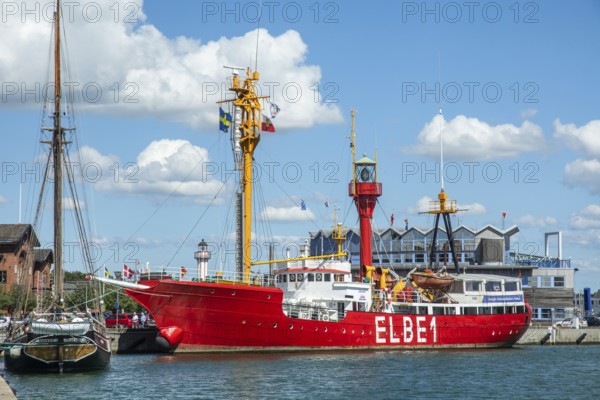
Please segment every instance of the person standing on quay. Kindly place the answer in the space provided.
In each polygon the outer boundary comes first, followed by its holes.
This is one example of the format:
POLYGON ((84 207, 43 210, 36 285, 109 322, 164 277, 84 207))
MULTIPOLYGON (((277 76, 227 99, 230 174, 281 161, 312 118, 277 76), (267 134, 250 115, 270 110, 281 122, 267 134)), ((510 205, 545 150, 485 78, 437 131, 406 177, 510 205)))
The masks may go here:
POLYGON ((141 327, 142 328, 144 328, 146 323, 147 317, 145 312, 142 312, 140 317, 141 327))
POLYGON ((138 327, 139 320, 138 316, 136 312, 134 312, 133 317, 132 316, 133 321, 132 325, 134 329, 137 329, 138 327))

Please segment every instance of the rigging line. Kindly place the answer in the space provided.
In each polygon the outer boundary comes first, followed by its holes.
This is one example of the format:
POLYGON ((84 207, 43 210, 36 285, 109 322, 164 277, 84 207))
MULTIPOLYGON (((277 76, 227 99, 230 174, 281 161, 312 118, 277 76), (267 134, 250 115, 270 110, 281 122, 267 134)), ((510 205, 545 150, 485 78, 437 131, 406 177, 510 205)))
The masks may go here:
POLYGON ((64 162, 67 173, 68 182, 71 193, 73 204, 73 208, 76 225, 76 227, 82 247, 82 253, 86 267, 87 272, 94 274, 101 268, 99 267, 95 269, 93 263, 93 259, 91 255, 86 225, 85 224, 80 206, 81 204, 74 178, 72 169, 68 167, 72 163, 68 152, 65 152, 64 162))
MULTIPOLYGON (((177 191, 188 179, 204 161, 202 158, 190 171, 184 178, 167 196, 153 211, 143 223, 125 240, 126 243, 130 241, 133 237, 136 234, 147 224, 170 199, 174 196, 177 191)), ((106 264, 110 260, 111 256, 110 256, 100 264, 106 264)), ((216 143, 212 143, 214 144, 206 151, 208 155, 216 143)), ((193 145, 192 147, 196 151, 193 145)))
MULTIPOLYGON (((296 200, 288 193, 284 190, 282 186, 278 183, 276 179, 273 179, 273 183, 291 200, 292 204, 296 205, 296 200)), ((315 227, 319 230, 321 229, 316 222, 314 218, 309 218, 308 220, 312 222, 315 227)), ((260 164, 258 164, 260 169, 263 170, 263 174, 264 172, 264 167, 260 164)), ((266 152, 264 153, 268 155, 266 152)), ((268 173, 267 176, 269 176, 268 173)))
POLYGON ((227 181, 221 185, 221 187, 214 196, 210 203, 207 206, 203 212, 193 226, 178 248, 169 261, 166 265, 167 269, 175 257, 179 252, 183 246, 187 241, 199 223, 210 208, 216 200, 218 196, 221 191, 226 185, 227 181))

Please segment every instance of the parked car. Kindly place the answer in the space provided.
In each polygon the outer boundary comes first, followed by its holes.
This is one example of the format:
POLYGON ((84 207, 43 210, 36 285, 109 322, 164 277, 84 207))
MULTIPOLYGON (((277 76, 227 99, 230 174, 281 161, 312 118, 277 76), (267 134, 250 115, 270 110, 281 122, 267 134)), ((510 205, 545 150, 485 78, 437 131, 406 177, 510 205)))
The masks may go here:
POLYGON ((105 319, 106 326, 110 328, 115 327, 126 327, 131 328, 133 325, 133 314, 118 314, 118 321, 117 319, 117 315, 113 314, 105 319))
MULTIPOLYGON (((573 317, 571 318, 567 318, 560 321, 555 324, 557 327, 566 328, 575 328, 576 324, 577 317, 573 317)), ((579 318, 579 326, 580 328, 584 328, 588 327, 587 321, 585 319, 579 318)))
POLYGON ((600 317, 593 316, 589 316, 584 318, 587 323, 588 327, 595 326, 600 326, 600 317))

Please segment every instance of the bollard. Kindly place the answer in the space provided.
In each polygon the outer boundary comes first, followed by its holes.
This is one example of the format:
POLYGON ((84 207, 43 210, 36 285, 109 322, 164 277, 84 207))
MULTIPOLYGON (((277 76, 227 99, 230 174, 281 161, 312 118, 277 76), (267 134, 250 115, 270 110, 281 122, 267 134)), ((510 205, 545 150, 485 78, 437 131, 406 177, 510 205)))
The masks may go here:
POLYGON ((543 345, 546 343, 551 336, 551 335, 552 334, 548 333, 540 340, 540 344, 543 345))

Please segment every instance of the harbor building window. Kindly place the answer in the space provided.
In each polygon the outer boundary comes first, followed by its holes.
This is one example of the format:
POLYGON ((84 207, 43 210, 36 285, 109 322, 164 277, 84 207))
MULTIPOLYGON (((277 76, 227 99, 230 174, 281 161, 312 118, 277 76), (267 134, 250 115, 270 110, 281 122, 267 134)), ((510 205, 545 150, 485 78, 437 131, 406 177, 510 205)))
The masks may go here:
POLYGON ((563 276, 555 276, 554 279, 554 287, 558 287, 563 288, 565 287, 565 277, 563 276))
POLYGON ((539 280, 540 280, 540 282, 539 287, 544 288, 548 288, 552 287, 552 277, 550 276, 541 276, 539 280))

